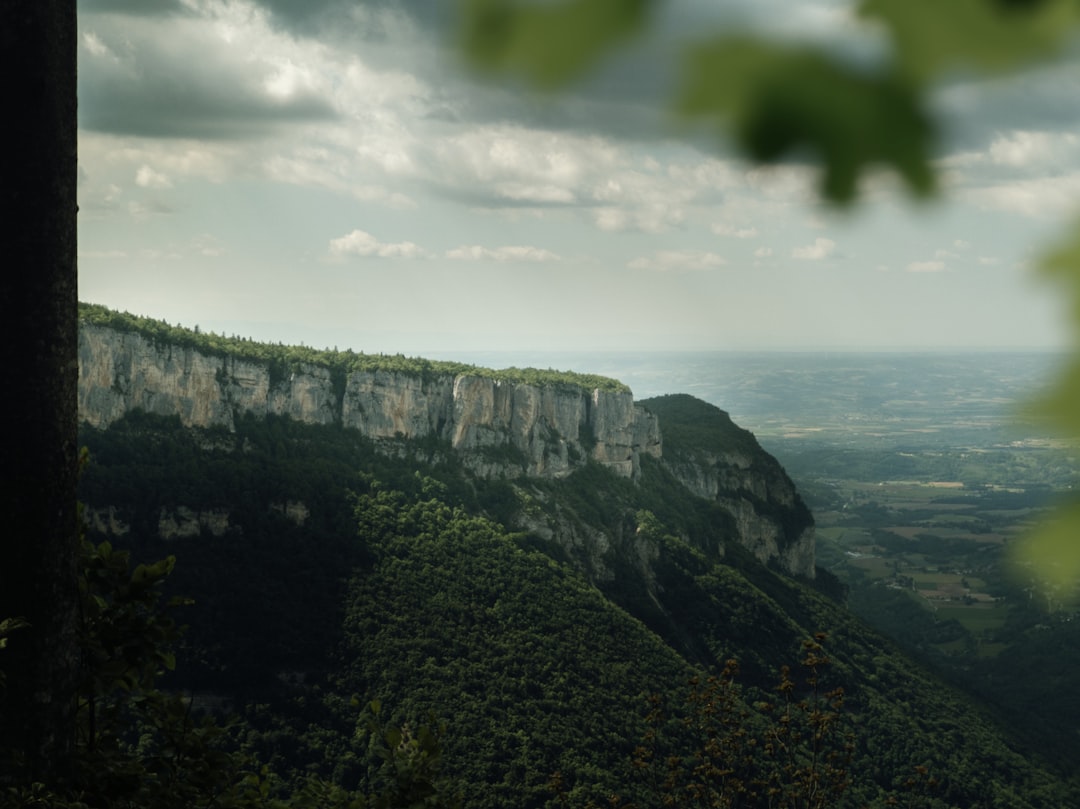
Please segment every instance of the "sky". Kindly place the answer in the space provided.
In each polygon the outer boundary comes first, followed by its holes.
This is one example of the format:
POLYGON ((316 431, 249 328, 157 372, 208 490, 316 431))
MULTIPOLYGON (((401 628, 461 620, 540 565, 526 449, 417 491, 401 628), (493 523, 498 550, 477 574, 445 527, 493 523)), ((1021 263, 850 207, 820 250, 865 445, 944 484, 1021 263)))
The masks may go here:
POLYGON ((678 47, 710 30, 738 30, 872 54, 881 43, 855 20, 850 3, 833 0, 671 0, 643 40, 603 63, 596 73, 558 96, 538 97, 512 81, 478 78, 463 67, 454 47, 453 3, 448 0, 79 0, 79 299, 192 327, 287 344, 433 356, 481 351, 1058 349, 1066 345, 1067 321, 1056 290, 1031 270, 1040 252, 1062 236, 1080 208, 1080 72, 1065 59, 1005 80, 952 77, 930 100, 944 122, 935 157, 945 192, 933 203, 915 203, 887 173, 870 177, 856 209, 839 213, 816 200, 817 173, 808 166, 753 167, 725 143, 676 125, 666 110, 678 47))

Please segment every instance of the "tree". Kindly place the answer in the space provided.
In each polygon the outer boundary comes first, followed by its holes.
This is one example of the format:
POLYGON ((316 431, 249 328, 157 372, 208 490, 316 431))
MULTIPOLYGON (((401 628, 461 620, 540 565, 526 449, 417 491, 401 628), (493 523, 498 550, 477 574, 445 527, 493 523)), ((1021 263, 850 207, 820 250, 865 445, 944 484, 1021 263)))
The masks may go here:
POLYGON ((0 193, 0 219, 4 228, 3 326, 0 335, 0 354, 9 385, 4 406, 7 438, 0 510, 4 515, 7 538, 0 563, 0 620, 22 618, 29 625, 11 634, 5 653, 6 686, 0 697, 0 780, 14 777, 11 765, 17 761, 32 780, 63 781, 72 770, 75 665, 77 416, 76 123, 76 12, 74 0, 9 0, 0 5, 0 74, 9 115, 4 128, 7 150, 0 193))

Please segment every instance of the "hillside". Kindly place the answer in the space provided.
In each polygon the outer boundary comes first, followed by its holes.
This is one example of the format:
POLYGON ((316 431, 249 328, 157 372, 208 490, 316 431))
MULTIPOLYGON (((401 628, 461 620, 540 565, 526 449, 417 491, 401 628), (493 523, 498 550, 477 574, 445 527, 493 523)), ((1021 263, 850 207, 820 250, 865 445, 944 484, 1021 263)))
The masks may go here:
POLYGON ((179 617, 190 625, 172 685, 193 690, 198 705, 230 706, 243 717, 238 740, 282 773, 317 773, 351 787, 369 777, 373 765, 351 697, 382 700, 395 719, 417 725, 431 712, 448 723, 444 764, 471 807, 542 806, 556 800, 548 781, 558 770, 573 806, 617 792, 641 806, 661 805, 656 786, 632 766, 633 752, 647 729, 648 695, 659 694, 667 716, 660 752, 690 749, 682 724, 689 680, 737 657, 748 728, 765 721, 752 706, 773 698, 780 666, 799 662, 803 640, 823 630, 830 659, 823 679, 846 688, 845 725, 853 741, 852 784, 839 806, 884 806, 891 795, 926 806, 1049 807, 1077 805, 1077 787, 1030 758, 982 710, 917 667, 835 601, 835 581, 785 575, 782 556, 759 555, 728 499, 775 511, 776 537, 803 537, 813 523, 782 469, 720 411, 684 396, 644 402, 663 435, 663 454, 643 456, 635 477, 599 462, 583 462, 562 476, 484 476, 438 435, 397 440, 396 450, 342 423, 306 424, 285 415, 233 411, 231 425, 184 426, 181 415, 148 414, 134 407, 104 427, 83 426, 93 460, 82 482, 94 537, 109 537, 147 560, 174 552, 179 560, 169 587, 196 599, 179 617), (941 782, 925 800, 903 784, 922 766, 941 782), (717 481, 717 491, 688 487, 687 481, 717 481))

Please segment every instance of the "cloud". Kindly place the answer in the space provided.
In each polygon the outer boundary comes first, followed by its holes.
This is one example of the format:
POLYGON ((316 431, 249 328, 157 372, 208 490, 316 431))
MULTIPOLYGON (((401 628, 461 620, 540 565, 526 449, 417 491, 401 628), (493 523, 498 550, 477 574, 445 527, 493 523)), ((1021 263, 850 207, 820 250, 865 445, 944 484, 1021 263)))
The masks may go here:
POLYGON ((907 272, 918 273, 936 273, 946 271, 946 265, 941 261, 922 261, 920 262, 910 262, 905 269, 907 272))
POLYGON ((756 238, 759 232, 756 227, 735 227, 725 223, 714 223, 710 228, 711 232, 718 235, 729 236, 740 239, 756 238))
POLYGON ((122 259, 128 257, 127 251, 121 250, 80 250, 78 252, 79 259, 122 259))
POLYGON ((144 164, 136 171, 135 180, 136 185, 143 188, 163 189, 172 187, 172 183, 168 176, 154 170, 149 166, 144 164))
POLYGON ((760 247, 755 250, 753 254, 755 258, 764 258, 769 257, 773 255, 773 248, 769 247, 760 247))
POLYGON ((601 167, 614 165, 615 150, 598 138, 583 138, 513 126, 495 126, 466 131, 443 139, 434 145, 428 158, 429 177, 447 193, 460 194, 461 189, 478 198, 486 197, 494 204, 502 202, 548 205, 565 205, 581 203, 588 193, 591 178, 601 167))
POLYGON ((817 237, 813 244, 803 247, 793 248, 791 252, 791 256, 796 259, 817 261, 822 260, 832 254, 835 249, 836 244, 833 240, 822 237, 817 237))
POLYGON ((959 195, 987 209, 1017 213, 1035 219, 1044 219, 1048 217, 1061 217, 1072 212, 1080 195, 1080 172, 1073 171, 1062 175, 1021 179, 1008 182, 1000 182, 963 190, 959 195))
POLYGON ((420 176, 444 196, 483 208, 584 209, 597 228, 606 232, 627 231, 662 233, 682 225, 694 211, 715 204, 739 177, 722 161, 706 157, 690 147, 669 148, 663 162, 654 157, 652 148, 643 144, 630 145, 602 137, 500 124, 458 130, 428 143, 416 142, 414 163, 420 176))
POLYGON ((94 13, 110 13, 127 15, 164 17, 188 15, 192 12, 191 3, 187 3, 183 0, 154 0, 150 3, 145 0, 78 0, 77 5, 78 14, 82 16, 94 13))
POLYGON ((166 22, 154 16, 96 14, 80 15, 79 82, 79 123, 83 129, 148 137, 220 139, 251 137, 279 124, 332 120, 338 115, 327 95, 331 77, 322 76, 311 62, 320 52, 273 33, 248 3, 201 5, 198 12, 170 17, 166 22))
POLYGON ((541 248, 530 246, 504 246, 496 248, 490 248, 477 245, 463 246, 446 251, 445 257, 454 260, 481 260, 503 262, 513 261, 538 263, 560 261, 562 257, 551 251, 541 248))
POLYGON ((726 259, 712 252, 694 251, 655 251, 652 255, 639 257, 628 262, 627 266, 632 269, 646 270, 663 272, 698 271, 713 269, 726 265, 726 259))
POLYGON ((173 208, 167 204, 156 200, 148 201, 135 201, 129 202, 127 207, 129 215, 136 220, 143 220, 152 216, 169 215, 175 212, 173 208))
POLYGON ((994 165, 1025 169, 1049 167, 1075 157, 1080 146, 1080 138, 1072 133, 1021 130, 1017 130, 1005 135, 999 135, 990 145, 987 151, 988 161, 994 165))
POLYGON ((430 255, 425 249, 411 242, 386 243, 380 242, 372 235, 364 231, 357 229, 341 237, 331 240, 329 244, 329 252, 336 257, 343 257, 353 255, 363 257, 394 258, 424 258, 430 255))

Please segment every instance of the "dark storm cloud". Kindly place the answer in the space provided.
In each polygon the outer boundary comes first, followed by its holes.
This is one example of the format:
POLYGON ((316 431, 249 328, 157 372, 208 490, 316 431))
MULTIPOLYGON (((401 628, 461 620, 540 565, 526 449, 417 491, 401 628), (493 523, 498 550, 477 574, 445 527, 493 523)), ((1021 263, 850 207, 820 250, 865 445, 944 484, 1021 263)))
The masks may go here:
POLYGON ((226 140, 256 136, 276 124, 333 119, 336 113, 324 100, 313 96, 292 98, 287 101, 276 102, 250 90, 213 84, 209 81, 193 82, 190 75, 171 81, 155 81, 150 77, 132 81, 80 79, 80 127, 87 130, 138 136, 226 140))
POLYGON ((178 0, 78 0, 77 7, 78 14, 112 13, 136 16, 166 16, 187 15, 192 12, 178 0))
POLYGON ((452 29, 456 0, 255 0, 255 4, 269 11, 276 26, 295 34, 307 36, 316 35, 358 40, 384 38, 390 30, 379 22, 394 16, 405 16, 417 27, 441 37, 452 29), (357 25, 358 17, 365 18, 365 24, 357 25), (357 10, 366 13, 358 16, 357 10))
POLYGON ((256 136, 280 124, 335 119, 336 112, 328 101, 309 92, 300 92, 277 98, 264 87, 272 67, 246 62, 243 56, 216 42, 198 38, 192 30, 173 23, 167 26, 151 22, 143 25, 85 14, 79 21, 84 30, 79 53, 79 124, 83 129, 126 135, 212 139, 232 139, 256 136))

